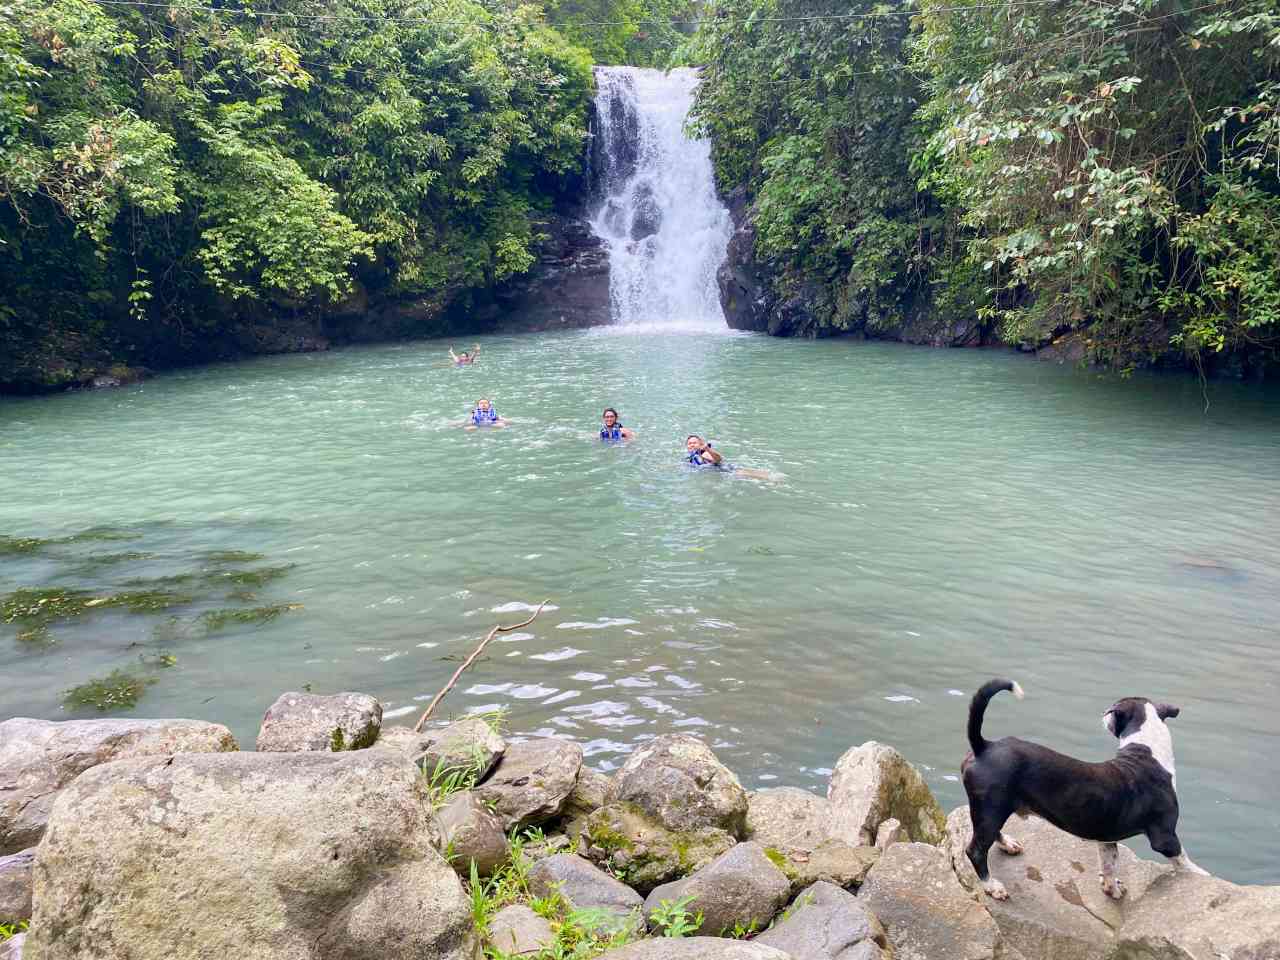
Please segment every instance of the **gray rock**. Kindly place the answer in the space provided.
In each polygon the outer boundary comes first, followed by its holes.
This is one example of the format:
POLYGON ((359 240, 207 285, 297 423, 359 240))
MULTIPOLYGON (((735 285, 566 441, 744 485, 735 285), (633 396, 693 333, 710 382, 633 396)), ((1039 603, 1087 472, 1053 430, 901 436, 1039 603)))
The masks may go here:
POLYGON ((488 927, 488 942, 491 947, 501 952, 503 956, 522 956, 537 953, 552 943, 555 937, 549 922, 524 904, 514 904, 500 910, 490 921, 488 927))
POLYGON ((659 938, 640 941, 605 953, 597 960, 794 960, 789 955, 777 949, 762 944, 715 937, 694 937, 681 939, 659 938))
POLYGON ((27 933, 20 933, 6 941, 0 943, 0 960, 22 960, 24 952, 24 947, 27 937, 27 933))
POLYGON ((551 856, 537 862, 530 870, 528 876, 529 889, 537 896, 546 897, 557 891, 570 909, 592 909, 605 911, 616 918, 616 923, 610 924, 611 929, 619 929, 630 926, 640 927, 639 918, 643 900, 635 891, 581 857, 565 853, 551 856))
POLYGON ((563 834, 552 833, 544 835, 541 839, 524 842, 521 848, 521 852, 525 859, 532 863, 562 853, 573 853, 577 850, 578 844, 577 840, 563 834))
POLYGON ((887 947, 887 936, 879 921, 851 894, 830 883, 818 882, 804 891, 788 909, 784 919, 756 938, 755 942, 775 947, 786 952, 795 960, 872 960, 883 956, 883 948, 887 947))
POLYGON ((767 847, 766 852, 790 879, 793 893, 797 893, 820 881, 825 881, 842 888, 853 889, 861 885, 880 857, 880 851, 873 847, 863 846, 855 847, 841 840, 827 840, 809 852, 792 850, 782 851, 767 847))
POLYGON ((1278 960, 1280 956, 1280 886, 1239 886, 1223 880, 1165 869, 1132 904, 1125 906, 1125 919, 1105 960, 1278 960))
POLYGON ((0 854, 15 853, 37 844, 44 832, 50 809, 59 791, 86 769, 116 759, 177 753, 233 751, 239 748, 229 729, 221 725, 192 720, 81 720, 57 722, 15 717, 0 724, 0 854))
POLYGON ((0 922, 9 922, 27 920, 31 917, 32 905, 32 875, 35 847, 13 854, 0 856, 0 922))
POLYGON ((415 759, 424 753, 433 741, 434 731, 415 732, 410 726, 385 726, 380 729, 378 738, 369 749, 398 753, 410 759, 415 759))
POLYGON ((450 798, 449 802, 436 814, 436 821, 441 833, 440 842, 447 859, 463 879, 470 877, 473 862, 480 877, 488 877, 510 859, 510 848, 501 820, 495 816, 473 791, 463 791, 450 798))
POLYGON ((454 770, 479 783, 499 762, 507 747, 506 741, 492 729, 490 725, 480 718, 471 717, 462 719, 430 733, 427 744, 420 756, 414 758, 427 774, 438 776, 454 770))
POLYGON ((568 819, 584 817, 605 805, 607 792, 610 782, 610 777, 584 766, 580 770, 575 787, 567 799, 562 812, 563 816, 568 819))
MULTIPOLYGON (((972 835, 968 807, 963 805, 948 815, 946 847, 957 877, 965 887, 976 894, 999 926, 1004 941, 1029 957, 1051 956, 1056 960, 1100 960, 1109 950, 1124 917, 1124 901, 1115 901, 1102 892, 1099 881, 1098 845, 1072 836, 1035 817, 1010 819, 1004 830, 1023 844, 1024 853, 1011 857, 994 846, 987 857, 991 875, 1003 883, 1011 898, 1000 902, 981 893, 975 872, 964 851, 972 835)), ((1126 887, 1128 900, 1139 898, 1163 868, 1137 858, 1126 846, 1119 846, 1118 874, 1126 887)))
POLYGON ((769 847, 785 851, 811 851, 833 836, 833 821, 831 803, 825 799, 802 789, 789 787, 763 789, 749 795, 746 823, 746 837, 769 847))
POLYGON ((991 960, 999 955, 1000 935, 995 922, 983 907, 960 884, 952 870, 947 854, 936 847, 920 843, 896 843, 885 851, 861 888, 858 898, 884 925, 896 960, 991 960))
POLYGON ((937 845, 945 838, 945 815, 917 771, 892 747, 869 741, 846 752, 838 761, 830 780, 828 797, 832 805, 834 835, 856 845, 874 845, 879 826, 889 818, 898 819, 909 840, 937 845))
POLYGON ((343 752, 193 754, 119 761, 88 770, 66 788, 55 804, 35 863, 35 906, 28 951, 41 960, 79 960, 91 956, 154 960, 240 956, 263 960, 471 960, 478 949, 468 900, 455 873, 431 845, 421 778, 411 762, 377 751, 343 752))
POLYGON ((582 826, 580 843, 593 861, 606 864, 615 872, 624 873, 629 884, 642 893, 661 883, 686 875, 700 868, 733 847, 736 841, 727 831, 711 827, 680 833, 668 830, 635 804, 615 803, 604 807, 587 817, 582 826))
POLYGON ((790 884, 784 873, 770 859, 761 845, 750 840, 739 844, 689 877, 656 887, 645 900, 645 913, 652 926, 654 913, 664 901, 673 903, 690 896, 692 900, 687 909, 690 914, 702 913, 703 919, 698 931, 714 935, 724 935, 738 929, 764 929, 786 903, 790 892, 790 884))
POLYGON ((891 818, 882 822, 877 830, 874 846, 882 851, 892 844, 904 839, 902 825, 897 819, 891 818))
POLYGON ((329 695, 288 692, 281 695, 268 709, 263 719, 257 739, 257 751, 264 752, 328 751, 334 752, 356 750, 371 746, 377 739, 381 727, 382 707, 373 696, 348 692, 329 695))
POLYGON ((644 744, 631 754, 609 784, 605 799, 609 804, 628 803, 637 806, 667 830, 678 832, 717 828, 739 838, 743 835, 748 804, 746 793, 734 774, 720 762, 704 742, 690 735, 663 735, 644 744))
POLYGON ((516 827, 538 824, 553 818, 559 813, 576 783, 583 756, 581 746, 573 742, 550 738, 539 738, 509 745, 491 776, 476 790, 481 799, 492 807, 508 831, 516 827))

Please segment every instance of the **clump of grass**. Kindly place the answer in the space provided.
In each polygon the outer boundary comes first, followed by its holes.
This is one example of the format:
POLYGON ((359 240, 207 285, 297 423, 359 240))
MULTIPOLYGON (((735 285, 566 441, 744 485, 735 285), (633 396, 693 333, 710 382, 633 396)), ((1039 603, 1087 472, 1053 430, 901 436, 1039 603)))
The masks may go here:
POLYGON ((273 621, 286 612, 302 608, 303 604, 291 603, 282 603, 252 608, 228 609, 207 611, 198 618, 204 624, 208 632, 213 633, 233 625, 264 623, 273 621))
POLYGON ((208 551, 201 556, 205 562, 212 564, 235 564, 256 562, 265 559, 264 555, 257 553, 235 550, 208 551))
POLYGON ((224 583, 231 583, 243 587, 260 587, 284 576, 296 566, 292 564, 285 564, 273 567, 265 567, 237 570, 221 570, 207 574, 205 579, 212 584, 224 583))
POLYGON ((90 606, 100 605, 125 609, 131 613, 148 613, 161 611, 177 606, 188 604, 194 601, 194 596, 164 590, 155 589, 127 592, 108 596, 97 601, 90 601, 90 606))
POLYGON ((44 588, 21 588, 0 599, 0 622, 25 624, 34 627, 44 626, 53 621, 81 616, 90 609, 94 596, 86 591, 73 588, 56 586, 44 588))
POLYGON ((94 679, 67 690, 64 695, 64 704, 69 707, 94 707, 102 713, 113 709, 125 709, 133 707, 149 685, 155 682, 154 678, 138 676, 117 668, 106 677, 94 679))
POLYGON ((0 943, 12 938, 20 933, 26 932, 29 928, 29 921, 25 920, 14 922, 0 922, 0 943))

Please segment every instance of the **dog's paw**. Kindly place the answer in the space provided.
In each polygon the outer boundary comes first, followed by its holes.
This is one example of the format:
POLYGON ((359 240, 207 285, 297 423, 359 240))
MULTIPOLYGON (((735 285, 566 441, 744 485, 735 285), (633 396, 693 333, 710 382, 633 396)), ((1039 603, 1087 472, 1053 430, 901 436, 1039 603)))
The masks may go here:
POLYGON ((1006 854, 1010 856, 1015 856, 1023 853, 1024 847, 1022 843, 1014 838, 1001 834, 998 841, 999 848, 1006 854))
POLYGON ((983 888, 987 894, 997 901, 1003 901, 1008 899, 1009 895, 1002 882, 994 878, 992 878, 983 884, 983 888))
POLYGON ((1119 900, 1123 898, 1127 892, 1125 887, 1121 881, 1117 878, 1103 875, 1101 878, 1101 886, 1104 893, 1110 898, 1114 900, 1119 900))

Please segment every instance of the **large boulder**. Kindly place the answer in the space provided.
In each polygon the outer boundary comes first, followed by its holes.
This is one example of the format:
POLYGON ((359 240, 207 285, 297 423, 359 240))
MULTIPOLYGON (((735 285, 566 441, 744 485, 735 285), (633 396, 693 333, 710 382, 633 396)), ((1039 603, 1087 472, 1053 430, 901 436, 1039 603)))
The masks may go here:
MULTIPOLYGON (((1012 818, 1005 828, 1008 834, 1021 842, 1024 852, 1012 857, 993 845, 987 859, 991 875, 1003 882, 1010 899, 999 902, 981 893, 976 874, 964 851, 973 835, 968 808, 962 805, 947 817, 947 848, 957 877, 966 888, 977 894, 998 925, 1005 942, 1028 957, 1050 956, 1057 960, 1101 960, 1111 948, 1115 932, 1124 921, 1123 903, 1104 895, 1099 882, 1098 844, 1078 839, 1036 817, 1012 818)), ((1142 896, 1152 880, 1165 868, 1136 857, 1127 847, 1120 845, 1117 874, 1125 885, 1129 902, 1142 896)))
POLYGON ((528 871, 528 884, 531 892, 537 897, 547 897, 558 893, 570 910, 592 910, 601 911, 615 919, 605 925, 611 929, 634 928, 642 926, 639 920, 643 899, 631 888, 600 870, 587 860, 574 854, 564 853, 550 856, 539 861, 528 871))
POLYGON ((881 852, 874 847, 862 846, 855 847, 840 840, 831 839, 824 842, 811 851, 781 850, 767 847, 766 852, 791 880, 793 894, 824 880, 844 889, 854 889, 861 885, 878 860, 881 852))
POLYGON ((676 734, 657 737, 634 751, 611 780, 606 795, 607 804, 628 803, 637 806, 667 830, 680 833, 715 827, 739 838, 743 835, 748 804, 746 793, 735 775, 719 761, 704 742, 692 736, 676 734))
POLYGON ((430 733, 424 751, 415 759, 429 776, 441 777, 454 772, 478 782, 484 779, 499 761, 507 747, 506 741, 485 721, 476 717, 469 717, 457 721, 430 733))
POLYGON ((854 845, 875 845, 879 825, 891 818, 898 820, 907 837, 913 841, 934 844, 942 842, 945 836, 945 815, 920 775, 896 749, 870 740, 846 752, 838 761, 829 782, 828 798, 831 802, 834 835, 854 845))
POLYGON ((991 960, 999 955, 1000 935, 995 922, 983 907, 960 884, 952 870, 948 855, 937 847, 920 843, 896 843, 886 849, 860 890, 858 898, 884 925, 896 960, 991 960))
POLYGON ((381 728, 382 706, 373 696, 347 692, 330 695, 289 692, 283 694, 268 708, 261 725, 256 744, 258 752, 326 751, 337 752, 363 749, 374 744, 381 728))
POLYGON ((756 938, 755 942, 775 947, 786 952, 796 960, 880 960, 888 943, 885 930, 875 916, 851 894, 830 883, 817 882, 803 892, 789 908, 784 919, 756 938))
POLYGON ((489 877, 510 859, 510 848, 502 822, 473 791, 461 791, 453 796, 437 813, 436 822, 440 832, 440 845, 446 857, 463 878, 469 878, 473 864, 479 877, 489 877))
POLYGON ((630 803, 614 803, 603 807, 587 817, 582 826, 581 841, 591 859, 626 877, 628 884, 644 893, 663 882, 687 875, 710 862, 734 846, 736 838, 725 830, 710 827, 684 832, 674 832, 666 828, 638 806, 630 803))
POLYGON ((602 954, 597 960, 794 960, 788 954, 769 946, 757 943, 714 937, 668 938, 663 937, 640 941, 602 954))
POLYGON ((1280 957, 1280 886, 1239 886, 1220 879, 1166 870, 1146 887, 1145 892, 1125 909, 1125 919, 1106 957, 1110 960, 1275 960, 1280 957))
POLYGON ((790 890, 789 880, 767 855, 763 847, 752 841, 740 843, 695 873, 683 879, 656 887, 645 900, 645 912, 652 926, 655 912, 665 903, 674 903, 688 897, 693 898, 686 910, 691 914, 702 914, 702 922, 697 930, 712 935, 725 935, 740 931, 764 929, 788 901, 790 890))
POLYGON ((59 791, 84 771, 97 765, 120 758, 238 750, 236 740, 225 726, 193 720, 133 720, 113 719, 54 722, 27 718, 15 718, 0 723, 0 854, 16 853, 38 843, 44 831, 50 809, 59 791))
POLYGON ((0 960, 22 960, 24 952, 24 947, 27 937, 27 933, 20 933, 6 941, 0 942, 0 960))
POLYGON ((28 952, 41 960, 80 960, 92 956, 153 960, 203 960, 210 957, 249 957, 265 960, 472 960, 478 948, 468 900, 455 873, 432 846, 421 777, 409 761, 376 751, 346 752, 194 754, 120 761, 90 769, 64 790, 55 805, 35 865, 35 907, 28 952))
POLYGON ((581 746, 573 742, 552 738, 537 738, 522 742, 509 744, 492 775, 476 790, 481 799, 489 805, 502 821, 505 830, 542 823, 555 817, 576 785, 583 754, 581 746))
POLYGON ((35 847, 15 854, 0 856, 0 922, 11 922, 30 919, 32 910, 32 896, 33 870, 35 847))
POLYGON ((555 937, 549 922, 526 905, 514 904, 502 909, 489 920, 487 942, 504 957, 516 957, 537 954, 550 945, 555 937))
POLYGON ((810 851, 834 836, 832 805, 828 800, 802 789, 791 787, 779 787, 759 790, 749 795, 746 822, 746 837, 768 847, 784 850, 810 851))
POLYGON ((588 816, 596 810, 605 805, 610 779, 607 775, 583 766, 580 770, 574 789, 566 800, 562 813, 566 819, 571 819, 588 816))

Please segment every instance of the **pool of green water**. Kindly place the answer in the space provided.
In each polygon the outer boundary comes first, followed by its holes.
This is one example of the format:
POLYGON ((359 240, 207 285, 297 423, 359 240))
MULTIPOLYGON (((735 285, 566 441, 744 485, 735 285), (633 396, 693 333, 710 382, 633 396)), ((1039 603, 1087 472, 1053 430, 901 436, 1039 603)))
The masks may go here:
POLYGON ((1091 760, 1115 750, 1098 717, 1118 696, 1143 694, 1183 706, 1174 728, 1186 846, 1199 863, 1232 880, 1280 882, 1280 755, 1275 751, 1280 580, 1280 395, 1267 387, 1209 384, 1173 377, 1103 378, 1000 352, 942 351, 848 341, 781 341, 741 334, 597 331, 487 339, 475 368, 449 367, 442 343, 419 343, 276 358, 169 374, 127 389, 0 402, 0 535, 60 539, 97 527, 127 540, 83 539, 0 556, 0 593, 57 584, 97 597, 147 587, 179 594, 166 609, 138 614, 106 603, 23 641, 17 624, 0 625, 0 716, 95 717, 94 709, 63 706, 66 689, 121 668, 154 679, 124 716, 193 716, 226 723, 250 747, 263 711, 285 689, 358 690, 379 696, 392 723, 409 723, 494 623, 519 621, 543 597, 552 603, 530 627, 499 637, 443 704, 445 715, 505 706, 512 732, 578 738, 595 766, 610 770, 642 739, 675 730, 705 736, 748 786, 793 784, 819 789, 841 751, 871 738, 894 744, 921 768, 946 807, 959 803, 967 695, 992 674, 1017 678, 1029 696, 994 702, 987 735, 1025 735, 1091 760), (768 482, 681 466, 684 438, 702 432, 733 462, 781 476, 768 482), (510 428, 469 433, 458 426, 478 396, 490 397, 510 428), (603 406, 616 406, 637 440, 613 447, 593 440, 603 406), (267 622, 241 622, 224 611, 276 609, 267 622), (233 573, 280 568, 262 584, 233 573))

